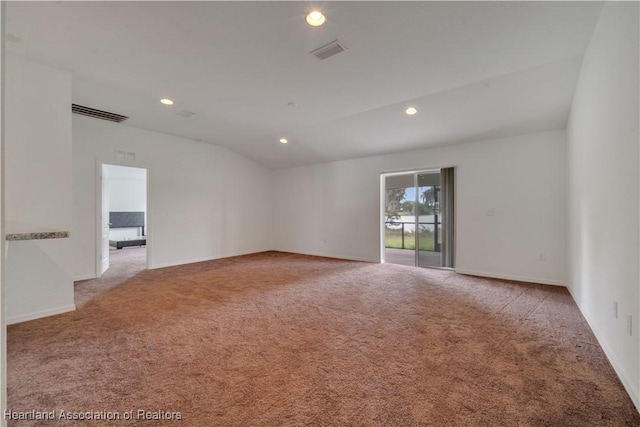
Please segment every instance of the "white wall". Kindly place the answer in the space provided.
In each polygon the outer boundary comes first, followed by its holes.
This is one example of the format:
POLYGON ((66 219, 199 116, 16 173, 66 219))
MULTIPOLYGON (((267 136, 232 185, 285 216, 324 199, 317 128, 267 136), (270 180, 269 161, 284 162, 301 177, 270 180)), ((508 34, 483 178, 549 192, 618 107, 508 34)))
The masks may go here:
POLYGON ((570 290, 637 406, 639 407, 640 362, 639 291, 640 278, 638 269, 640 228, 639 223, 639 101, 638 90, 639 62, 638 3, 606 3, 585 56, 573 102, 567 133, 569 285, 570 290), (626 332, 626 314, 633 315, 633 337, 626 332), (615 318, 613 312, 613 300, 619 303, 619 318, 615 318))
POLYGON ((8 233, 40 230, 69 230, 71 226, 71 114, 70 110, 71 96, 71 77, 69 73, 8 54, 7 58, 6 103, 6 138, 5 155, 10 161, 5 162, 7 182, 5 186, 5 213, 8 233))
POLYGON ((109 184, 109 202, 110 210, 114 212, 146 212, 146 170, 139 168, 130 168, 111 165, 107 165, 109 184))
POLYGON ((272 171, 222 147, 81 116, 73 115, 73 221, 72 238, 74 258, 74 275, 75 279, 95 277, 96 238, 97 234, 96 215, 96 163, 102 163, 148 168, 148 255, 151 268, 180 264, 272 249, 272 171), (116 149, 135 153, 135 160, 125 164, 115 159, 116 149))
POLYGON ((380 258, 380 172, 429 168, 456 165, 457 236, 456 269, 461 272, 553 284, 566 284, 565 195, 565 131, 554 131, 472 143, 281 170, 275 172, 274 225, 275 246, 278 250, 377 262, 380 258), (537 261, 540 252, 545 252, 546 261, 537 261), (494 216, 487 216, 488 209, 496 211, 494 216))
MULTIPOLYGON (((6 233, 15 233, 45 231, 69 231, 71 227, 71 77, 69 73, 8 54, 6 63, 5 134, 4 156, 11 161, 5 161, 4 184, 6 233)), ((10 323, 62 312, 74 309, 69 238, 43 241, 11 241, 7 245, 6 279, 7 318, 10 323)))

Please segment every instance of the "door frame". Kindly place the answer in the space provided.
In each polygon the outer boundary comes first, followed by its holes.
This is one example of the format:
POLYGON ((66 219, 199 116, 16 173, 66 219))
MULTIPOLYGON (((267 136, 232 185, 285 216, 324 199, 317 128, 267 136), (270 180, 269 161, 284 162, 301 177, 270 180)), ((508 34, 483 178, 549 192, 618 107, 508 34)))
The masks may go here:
POLYGON ((112 161, 106 162, 96 158, 95 165, 95 222, 95 235, 96 239, 95 250, 95 277, 99 279, 102 275, 101 269, 102 265, 102 173, 103 165, 119 166, 142 169, 146 170, 146 232, 147 236, 146 247, 146 263, 145 268, 150 270, 151 266, 152 240, 152 216, 150 206, 150 169, 145 166, 128 164, 112 161))
POLYGON ((106 173, 108 169, 105 164, 101 164, 100 186, 101 190, 100 199, 100 209, 99 214, 100 220, 99 224, 100 232, 99 243, 100 249, 99 260, 100 266, 98 271, 101 277, 109 268, 109 244, 110 222, 105 222, 109 220, 103 216, 111 210, 108 202, 105 210, 105 201, 108 201, 110 197, 109 190, 109 175, 106 173), (109 224, 107 231, 106 243, 105 240, 105 224, 109 224), (107 252, 105 255, 105 243, 107 252), (106 268, 105 265, 105 258, 106 260, 106 268))
MULTIPOLYGON (((434 173, 446 168, 453 168, 457 169, 457 165, 451 164, 435 167, 430 167, 401 170, 387 171, 380 172, 380 208, 379 215, 380 237, 379 241, 380 247, 380 263, 386 263, 386 258, 385 250, 386 245, 385 236, 386 231, 385 222, 386 200, 385 202, 386 181, 386 177, 397 175, 407 175, 412 174, 414 178, 414 189, 417 185, 417 175, 423 173, 434 173)), ((416 216, 415 220, 416 226, 416 238, 415 261, 415 266, 418 267, 418 256, 417 225, 418 221, 417 208, 417 203, 416 204, 416 216)), ((454 248, 457 247, 458 234, 454 232, 454 248)), ((453 214, 454 229, 457 229, 457 215, 453 214)), ((424 268, 431 268, 453 270, 456 268, 440 267, 421 267, 424 268)), ((454 203, 457 205, 458 192, 454 190, 454 203)), ((454 182, 454 188, 458 186, 457 179, 454 182)), ((416 190, 415 203, 419 197, 416 190)))

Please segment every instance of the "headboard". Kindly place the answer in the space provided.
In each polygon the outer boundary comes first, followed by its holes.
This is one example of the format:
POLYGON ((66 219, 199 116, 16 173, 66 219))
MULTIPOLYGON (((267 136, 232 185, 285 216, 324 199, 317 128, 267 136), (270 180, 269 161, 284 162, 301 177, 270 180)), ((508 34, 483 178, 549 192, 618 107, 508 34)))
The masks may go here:
POLYGON ((109 212, 109 218, 110 228, 121 228, 138 227, 142 227, 142 235, 145 235, 144 231, 145 223, 145 212, 109 212))

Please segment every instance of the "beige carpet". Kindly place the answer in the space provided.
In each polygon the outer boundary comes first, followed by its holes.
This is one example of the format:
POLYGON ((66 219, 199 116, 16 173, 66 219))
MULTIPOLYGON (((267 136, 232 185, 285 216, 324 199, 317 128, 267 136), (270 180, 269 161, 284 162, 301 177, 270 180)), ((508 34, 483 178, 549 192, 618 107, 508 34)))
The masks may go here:
POLYGON ((78 311, 12 326, 8 330, 8 405, 12 411, 117 411, 118 416, 140 409, 164 416, 173 411, 181 413, 178 421, 10 421, 9 426, 44 425, 259 426, 639 426, 640 418, 566 289, 462 276, 451 272, 392 265, 378 265, 272 252, 136 273, 135 262, 110 269, 103 279, 77 283, 78 311))

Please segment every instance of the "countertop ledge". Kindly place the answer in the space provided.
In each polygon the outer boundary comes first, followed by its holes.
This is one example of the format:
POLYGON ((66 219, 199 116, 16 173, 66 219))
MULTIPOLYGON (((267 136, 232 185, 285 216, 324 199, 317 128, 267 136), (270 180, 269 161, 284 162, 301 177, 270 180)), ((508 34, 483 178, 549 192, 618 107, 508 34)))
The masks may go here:
POLYGON ((50 232, 41 232, 19 233, 14 233, 5 235, 5 240, 9 241, 30 240, 56 239, 61 238, 68 238, 70 233, 67 231, 54 231, 50 232))

